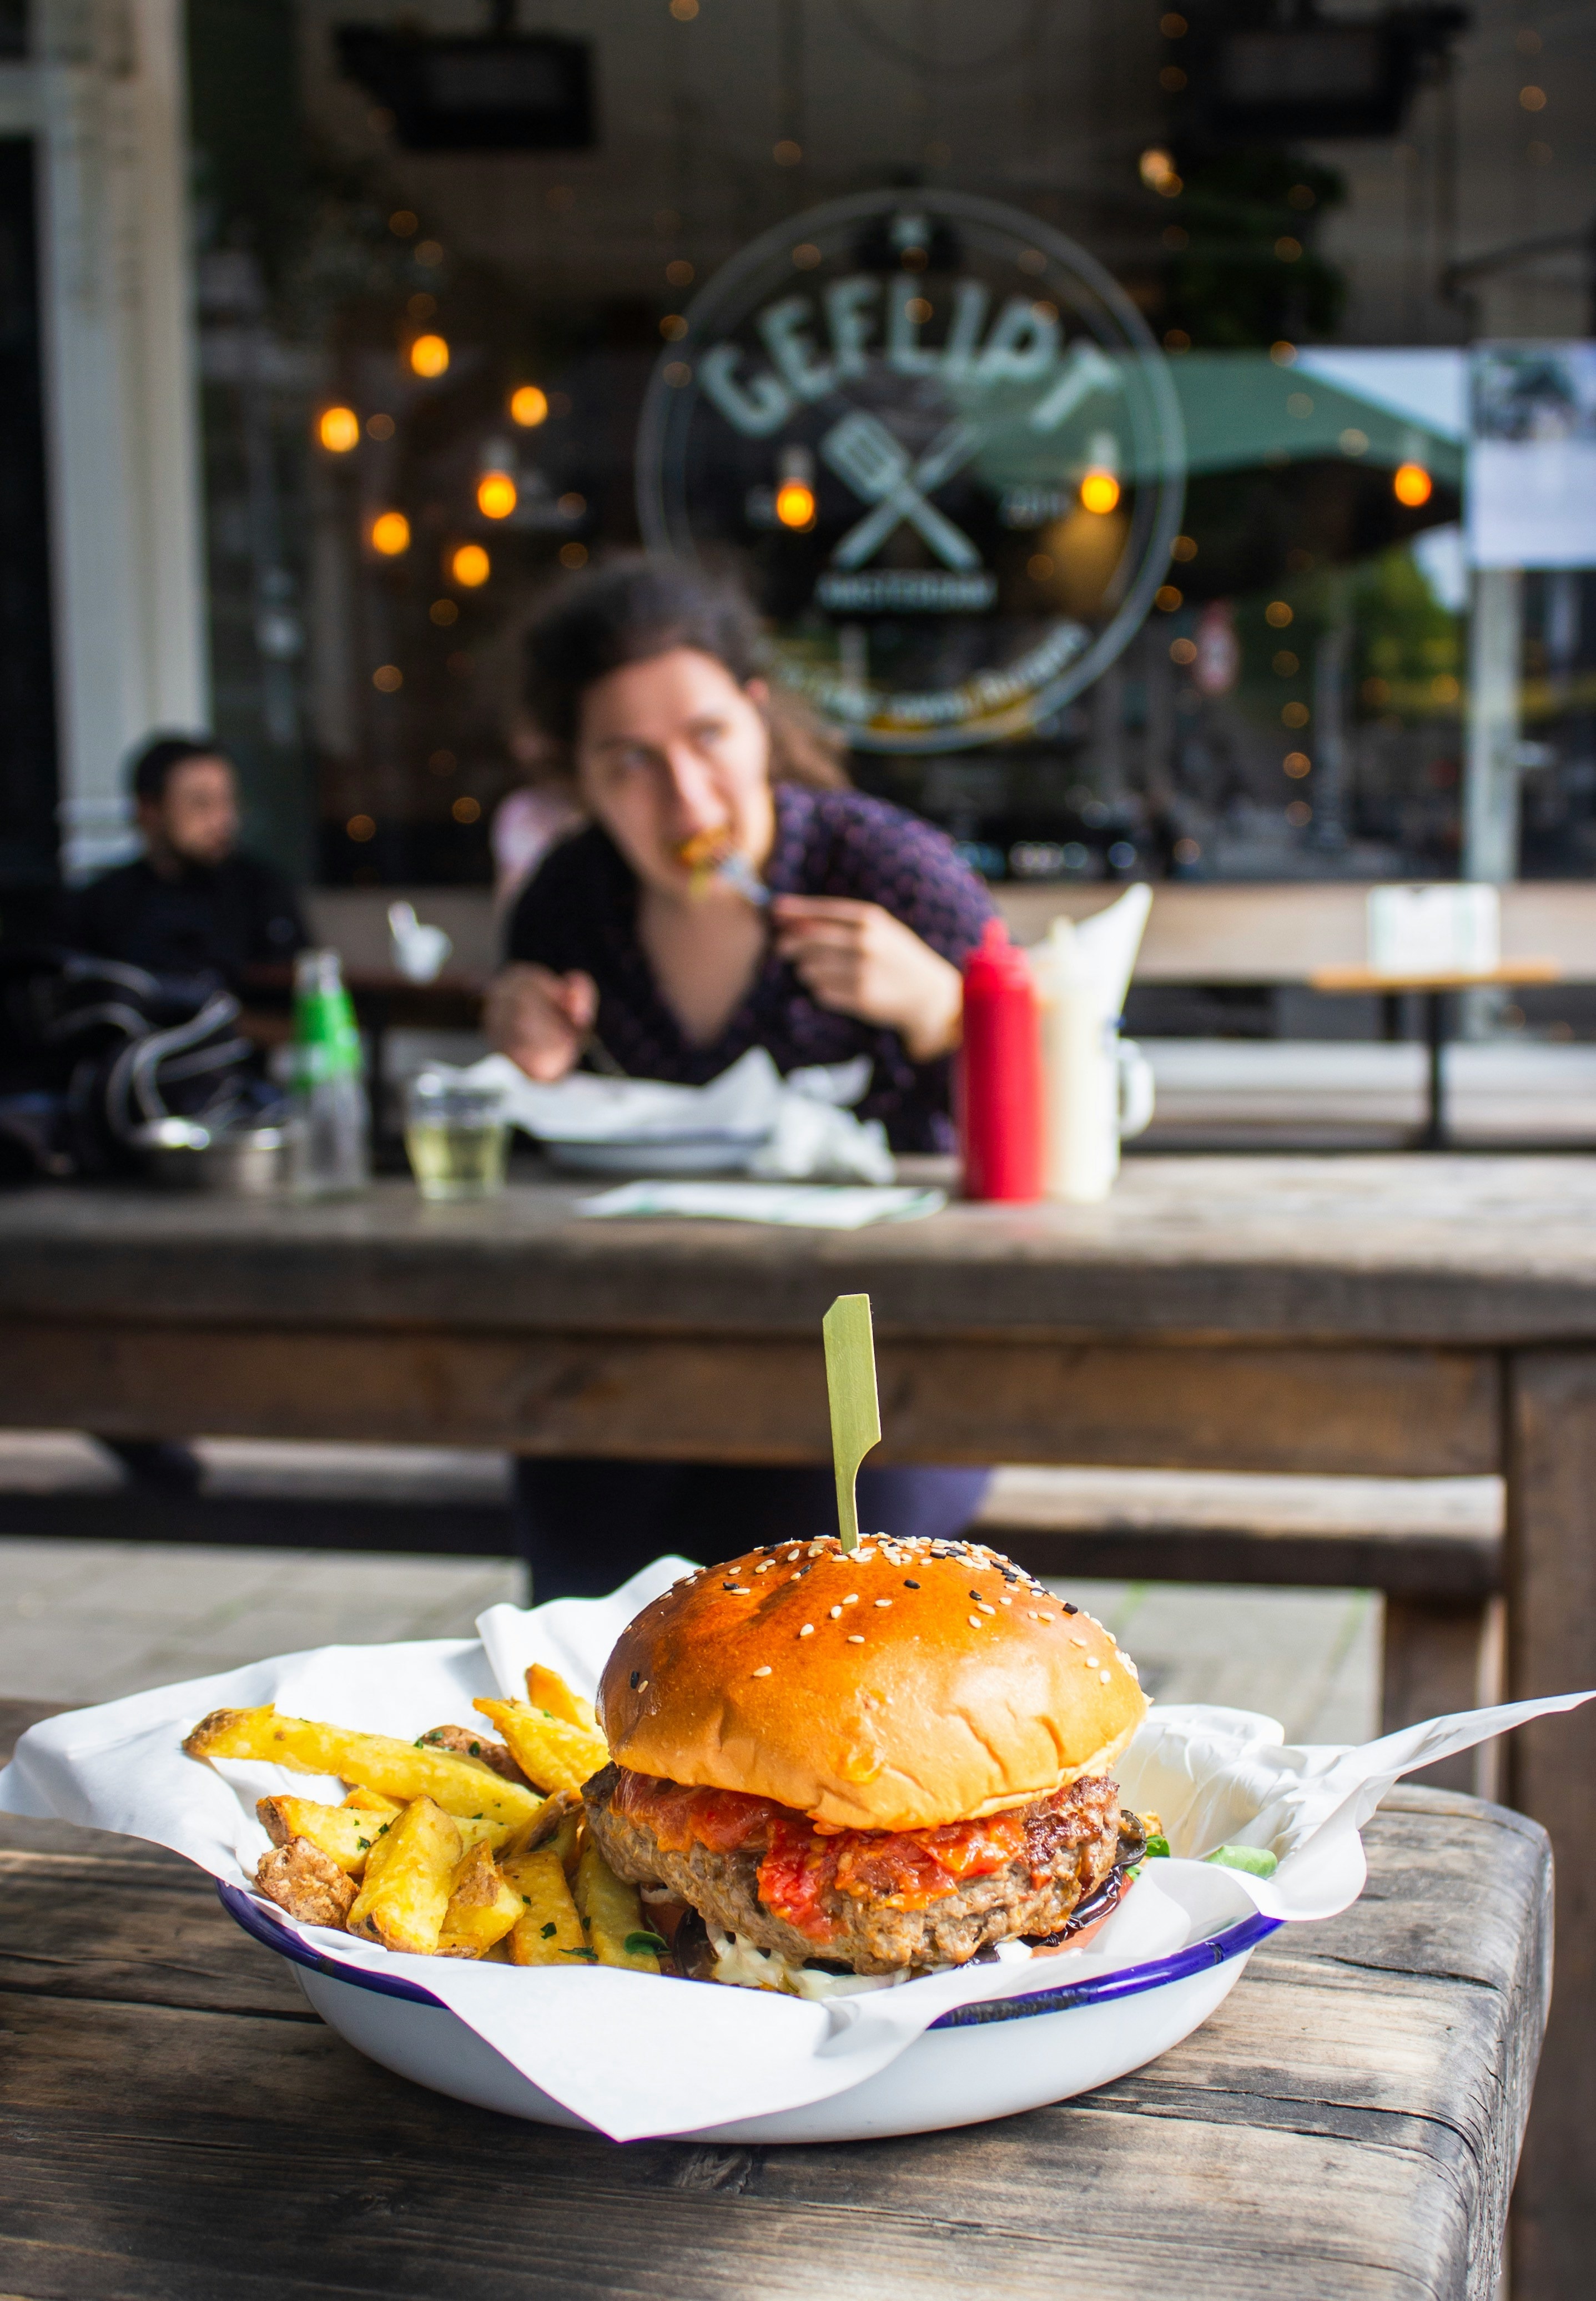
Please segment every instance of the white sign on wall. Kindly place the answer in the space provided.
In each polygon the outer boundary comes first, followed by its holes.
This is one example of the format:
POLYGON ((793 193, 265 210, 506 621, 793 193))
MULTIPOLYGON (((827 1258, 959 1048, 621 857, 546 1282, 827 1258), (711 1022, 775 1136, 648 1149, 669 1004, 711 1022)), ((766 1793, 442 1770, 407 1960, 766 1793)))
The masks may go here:
POLYGON ((1086 687, 1127 644, 1165 580, 1183 494, 1183 438, 1165 358, 1133 305, 1094 258, 1024 213, 961 194, 873 193, 808 211, 756 241, 717 273, 687 311, 687 335, 661 356, 646 406, 637 453, 640 519, 651 546, 741 565, 775 628, 784 675, 859 747, 894 751, 954 750, 1032 729, 1086 687))

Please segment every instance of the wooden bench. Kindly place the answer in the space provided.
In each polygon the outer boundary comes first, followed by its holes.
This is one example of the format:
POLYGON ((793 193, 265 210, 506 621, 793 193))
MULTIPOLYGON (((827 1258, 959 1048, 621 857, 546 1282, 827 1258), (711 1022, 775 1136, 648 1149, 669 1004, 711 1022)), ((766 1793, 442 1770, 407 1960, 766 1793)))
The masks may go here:
MULTIPOLYGON (((1322 882, 1231 885, 1174 882, 1158 883, 1136 973, 1140 983, 1306 983, 1315 966, 1365 959, 1365 884, 1322 882)), ((1596 981, 1596 883, 1533 882, 1503 887, 1503 952, 1508 956, 1547 956, 1559 962, 1565 981, 1596 981)), ((306 894, 306 913, 313 933, 341 950, 349 966, 378 971, 391 965, 386 907, 399 890, 315 889, 306 894)), ((488 890, 437 888, 408 891, 420 916, 444 927, 455 943, 450 973, 488 973, 497 964, 502 934, 488 890)), ((1038 941, 1056 916, 1083 916, 1114 900, 1123 890, 1115 884, 1007 883, 991 891, 1015 933, 1024 942, 1038 941)))
MULTIPOLYGON (((1227 885, 1175 883, 1157 885, 1134 975, 1138 984, 1307 985, 1321 966, 1363 965, 1366 958, 1366 884, 1324 882, 1284 884, 1227 885)), ((1596 982, 1596 883, 1536 882, 1501 887, 1502 957, 1555 960, 1564 983, 1596 982)), ((1026 944, 1040 940, 1055 916, 1083 917, 1105 907, 1124 891, 1116 886, 1010 883, 992 891, 1015 937, 1026 944)))
POLYGON ((0 1432, 0 1535, 71 1539, 181 1543, 493 1558, 514 1555, 508 1458, 462 1451, 199 1441, 204 1481, 196 1494, 168 1493, 124 1477, 112 1455, 79 1432, 0 1432))
MULTIPOLYGON (((1501 1492, 1494 1478, 1393 1479, 1006 1468, 997 1473, 976 1532, 1037 1571, 1060 1578, 1375 1590, 1383 1597, 1382 1718, 1385 1728, 1500 1699, 1501 1681, 1501 1492)), ((202 1543, 467 1556, 513 1556, 515 1547, 505 1465, 487 1456, 210 1443, 203 1491, 172 1497, 116 1480, 110 1460, 73 1434, 0 1434, 0 1533, 73 1538, 202 1543)), ((1430 1770, 1434 1785, 1492 1797, 1500 1786, 1497 1749, 1492 1745, 1430 1770)))
MULTIPOLYGON (((1366 1828, 1370 1884, 1337 1920, 1274 1935, 1208 2023, 1160 2061, 1082 2098, 985 2126, 865 2145, 767 2149, 601 2139, 514 2122, 419 2089, 359 2057, 310 2012, 286 1965, 242 1935, 222 1913, 207 1878, 161 1849, 49 1824, 0 1819, 0 2291, 75 2301, 113 2293, 154 2301, 452 2294, 464 2301, 632 2301, 645 2293, 677 2301, 887 2301, 1132 2294, 1141 2301, 1493 2301, 1508 2201, 1544 2025, 1550 1965, 1550 1861, 1543 1831, 1500 1806, 1401 1786, 1366 1828)), ((0 1703, 0 1755, 9 1736, 37 1711, 0 1703)))

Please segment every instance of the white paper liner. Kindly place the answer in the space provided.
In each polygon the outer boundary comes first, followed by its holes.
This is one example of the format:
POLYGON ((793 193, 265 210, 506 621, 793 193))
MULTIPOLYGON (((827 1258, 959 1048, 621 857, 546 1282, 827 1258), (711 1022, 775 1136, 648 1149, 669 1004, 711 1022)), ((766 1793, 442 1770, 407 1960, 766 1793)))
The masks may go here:
MULTIPOLYGON (((1290 1921, 1329 1917, 1355 1900, 1366 1877, 1359 1828, 1399 1777, 1522 1722, 1592 1699, 1578 1693, 1441 1718, 1355 1749, 1283 1746, 1276 1721, 1249 1712, 1197 1705, 1155 1709, 1116 1769, 1127 1804, 1157 1812, 1179 1860, 1148 1865, 1124 1904, 1085 1949, 1022 1962, 971 1966, 884 1991, 816 2004, 765 1992, 708 1987, 597 1967, 565 1971, 394 1954, 340 1933, 280 1921, 330 1962, 400 1975, 425 1987, 545 2092, 616 2140, 684 2133, 816 2103, 875 2075, 951 2007, 1075 1982, 1166 1954, 1257 1911, 1290 1921), (1273 1878, 1199 1865, 1196 1858, 1223 1842, 1270 1847, 1281 1861, 1273 1878)), ((526 1612, 501 1604, 481 1617, 478 1639, 321 1648, 46 1719, 27 1732, 0 1778, 0 1810, 136 1836, 171 1847, 230 1885, 247 1887, 268 1840, 253 1811, 257 1797, 284 1790, 336 1799, 341 1786, 266 1764, 197 1762, 181 1754, 181 1736, 212 1709, 275 1703, 287 1712, 408 1739, 441 1722, 476 1725, 475 1694, 523 1695, 525 1665, 542 1660, 589 1694, 620 1629, 689 1564, 662 1558, 606 1600, 564 1600, 526 1612)))

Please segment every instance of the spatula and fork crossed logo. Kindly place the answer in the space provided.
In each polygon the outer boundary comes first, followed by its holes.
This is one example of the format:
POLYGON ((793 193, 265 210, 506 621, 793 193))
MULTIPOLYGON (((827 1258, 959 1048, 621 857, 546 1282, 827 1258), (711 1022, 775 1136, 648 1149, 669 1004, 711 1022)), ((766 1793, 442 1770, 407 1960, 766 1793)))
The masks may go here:
POLYGON ((948 424, 916 459, 878 417, 856 408, 840 418, 820 440, 821 457, 871 509, 844 535, 831 554, 833 565, 854 569, 866 563, 901 525, 912 525, 948 568, 963 571, 981 566, 981 553, 966 534, 929 499, 931 491, 944 484, 972 460, 984 440, 982 429, 959 417, 948 424))

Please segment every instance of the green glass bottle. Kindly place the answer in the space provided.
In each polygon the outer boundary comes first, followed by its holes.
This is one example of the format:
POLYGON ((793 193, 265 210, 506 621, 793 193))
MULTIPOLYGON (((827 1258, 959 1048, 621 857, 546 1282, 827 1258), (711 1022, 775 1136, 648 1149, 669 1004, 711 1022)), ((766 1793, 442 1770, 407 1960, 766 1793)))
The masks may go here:
POLYGON ((370 1111, 363 1079, 361 1042, 350 997, 342 979, 340 956, 332 950, 302 951, 296 962, 292 1080, 294 1114, 290 1130, 290 1174, 292 1187, 303 1196, 327 1196, 358 1191, 370 1182, 370 1111))

